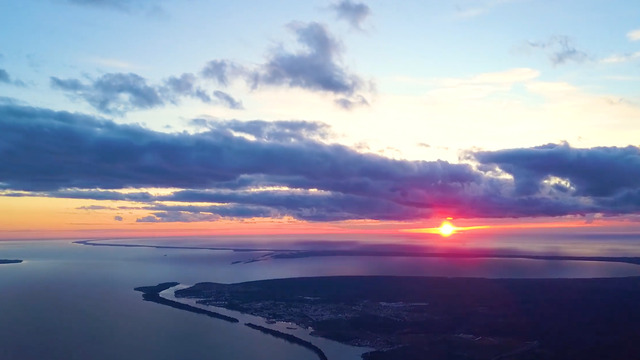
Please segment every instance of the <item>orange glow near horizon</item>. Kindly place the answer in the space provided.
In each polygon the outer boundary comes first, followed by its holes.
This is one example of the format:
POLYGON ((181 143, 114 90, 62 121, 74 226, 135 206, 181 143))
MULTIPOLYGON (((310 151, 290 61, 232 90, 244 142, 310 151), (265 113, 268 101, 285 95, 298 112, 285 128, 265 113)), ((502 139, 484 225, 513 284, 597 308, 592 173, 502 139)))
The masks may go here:
MULTIPOLYGON (((536 222, 530 223, 526 222, 509 224, 496 224, 486 225, 464 226, 454 226, 448 221, 443 221, 439 227, 423 228, 403 229, 399 230, 406 233, 439 234, 446 237, 452 234, 474 230, 530 230, 541 229, 564 228, 592 227, 596 227, 602 224, 589 224, 582 221, 568 221, 546 222, 536 222)), ((609 226, 616 224, 614 223, 608 223, 609 226)))
POLYGON ((261 236, 289 235, 366 236, 374 237, 379 236, 405 238, 411 233, 418 237, 422 234, 431 234, 446 237, 454 235, 464 239, 470 230, 481 230, 486 235, 501 232, 518 232, 541 231, 548 229, 584 229, 590 231, 640 232, 640 223, 622 218, 597 218, 591 223, 586 223, 584 217, 506 219, 456 219, 446 218, 437 223, 433 219, 417 222, 369 220, 353 220, 330 222, 309 222, 288 217, 279 218, 221 219, 216 221, 152 223, 136 221, 154 213, 139 203, 124 201, 107 201, 38 197, 0 197, 0 208, 4 210, 0 219, 0 240, 25 239, 151 237, 174 236, 232 236, 236 235, 261 236))

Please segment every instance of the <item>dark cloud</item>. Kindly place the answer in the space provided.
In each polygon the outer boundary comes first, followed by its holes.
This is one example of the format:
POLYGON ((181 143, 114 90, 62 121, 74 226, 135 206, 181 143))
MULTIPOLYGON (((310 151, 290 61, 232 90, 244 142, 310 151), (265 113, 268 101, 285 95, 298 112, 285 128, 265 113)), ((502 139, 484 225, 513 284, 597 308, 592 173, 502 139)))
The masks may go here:
POLYGON ((552 37, 548 40, 543 42, 529 42, 526 44, 531 48, 544 50, 548 55, 550 60, 553 65, 561 65, 571 61, 579 63, 586 61, 588 57, 587 53, 575 47, 572 40, 566 36, 557 35, 552 37))
POLYGON ((296 141, 328 139, 331 134, 329 126, 325 123, 306 121, 264 121, 260 120, 240 121, 236 120, 216 121, 201 119, 195 119, 190 122, 194 125, 205 128, 231 136, 233 132, 250 136, 262 141, 289 142, 296 141))
POLYGON ((96 210, 108 210, 113 209, 113 208, 105 206, 96 205, 93 205, 89 206, 82 206, 75 209, 82 210, 87 210, 91 211, 96 210))
POLYGON ((587 149, 576 149, 563 142, 563 144, 550 144, 533 148, 504 150, 489 152, 478 152, 473 155, 479 162, 498 166, 501 170, 513 176, 516 190, 520 195, 532 195, 540 192, 545 182, 557 178, 564 181, 558 182, 554 189, 566 192, 570 191, 577 196, 596 197, 604 197, 613 195, 622 191, 627 191, 640 188, 640 148, 630 146, 625 148, 613 147, 599 147, 587 149))
POLYGON ((0 69, 0 83, 11 83, 10 77, 7 71, 3 69, 0 69))
POLYGON ((203 213, 195 212, 197 213, 189 212, 172 211, 170 212, 158 212, 148 216, 136 219, 136 222, 149 222, 153 223, 164 222, 193 222, 210 221, 214 221, 219 220, 220 216, 212 214, 203 213))
POLYGON ((188 97, 200 100, 205 103, 212 103, 213 99, 208 95, 206 91, 197 85, 198 79, 194 74, 186 73, 179 76, 172 76, 166 79, 159 85, 149 84, 145 78, 133 73, 108 73, 96 79, 91 79, 86 82, 76 79, 62 79, 55 77, 51 77, 51 87, 67 92, 70 96, 83 100, 102 113, 112 115, 122 115, 128 111, 148 109, 162 106, 168 103, 178 104, 181 98, 188 97))
POLYGON ((368 106, 369 105, 368 101, 362 96, 360 95, 356 95, 349 98, 344 97, 336 99, 335 102, 338 106, 346 110, 350 110, 356 107, 364 106, 368 106))
POLYGON ((231 109, 235 109, 239 110, 244 108, 243 107, 242 102, 235 99, 230 95, 229 94, 222 91, 217 90, 213 92, 214 97, 215 97, 219 100, 226 106, 231 109))
POLYGON ((6 70, 2 69, 0 69, 0 84, 5 83, 3 84, 7 84, 19 86, 26 86, 26 85, 23 81, 19 80, 11 80, 11 78, 9 74, 6 70))
POLYGON ((336 94, 351 95, 362 86, 362 80, 356 75, 349 72, 345 67, 340 64, 339 59, 342 52, 341 45, 332 37, 324 26, 318 23, 313 22, 308 24, 297 23, 290 25, 289 29, 295 33, 298 43, 303 46, 303 50, 296 52, 289 52, 283 49, 279 49, 273 52, 268 60, 254 76, 255 84, 284 85, 318 91, 324 91, 336 94))
POLYGON ((104 75, 88 84, 83 83, 77 79, 60 79, 55 77, 51 77, 51 83, 52 87, 65 91, 88 102, 91 106, 106 114, 120 115, 132 110, 139 109, 147 109, 163 105, 164 101, 159 90, 155 87, 148 85, 146 80, 137 74, 129 73, 111 73, 104 75))
POLYGON ((197 133, 160 133, 139 126, 117 124, 109 120, 78 114, 8 104, 0 106, 0 185, 3 196, 40 196, 137 202, 152 215, 140 218, 139 222, 212 221, 220 218, 289 217, 311 221, 329 221, 354 219, 407 220, 436 216, 471 217, 516 217, 637 213, 640 208, 640 149, 609 147, 577 149, 565 144, 552 144, 532 148, 471 152, 467 157, 475 166, 437 161, 418 161, 396 160, 328 143, 329 130, 325 124, 312 122, 220 121, 194 120, 204 131, 197 133), (183 189, 167 195, 153 195, 147 192, 117 191, 123 189, 155 187, 183 189))
POLYGON ((349 0, 344 0, 331 6, 331 7, 336 13, 339 19, 345 20, 353 27, 357 29, 361 29, 361 25, 371 13, 370 8, 366 4, 357 2, 353 2, 349 0))
MULTIPOLYGON (((308 196, 315 201, 324 200, 313 206, 309 203, 294 213, 303 218, 335 218, 334 212, 358 218, 368 217, 353 210, 338 212, 341 207, 347 209, 349 202, 372 210, 371 216, 389 218, 397 215, 383 213, 381 209, 404 209, 410 197, 420 195, 424 202, 434 193, 453 202, 463 191, 464 185, 480 180, 477 173, 468 166, 436 162, 415 162, 395 160, 372 154, 362 154, 344 146, 319 142, 327 126, 306 122, 228 122, 215 126, 210 123, 207 131, 195 134, 181 133, 169 134, 156 132, 133 125, 119 125, 107 120, 83 115, 41 109, 7 105, 0 107, 0 149, 0 180, 5 190, 27 190, 58 197, 154 202, 159 199, 146 193, 122 193, 108 189, 152 187, 174 187, 186 189, 230 189, 245 190, 259 186, 274 186, 324 190, 335 194, 328 198, 308 196), (342 198, 343 205, 331 207, 327 204, 342 198), (253 139, 238 135, 252 133, 253 139), (317 130, 317 137, 309 134, 317 130)), ((283 205, 273 209, 293 212, 293 205, 283 205)), ((265 200, 246 205, 266 206, 265 200)))
POLYGON ((114 216, 114 220, 117 221, 123 221, 123 217, 121 216, 114 216))
MULTIPOLYGON (((373 85, 364 81, 360 76, 350 71, 341 61, 343 49, 340 43, 332 36, 324 25, 315 22, 289 24, 288 29, 295 35, 298 45, 302 47, 297 51, 289 51, 282 45, 268 53, 265 63, 250 67, 244 66, 228 60, 213 60, 208 62, 200 73, 204 78, 213 79, 220 85, 227 86, 232 79, 242 79, 246 81, 255 89, 265 86, 283 86, 333 94, 337 97, 335 101, 337 105, 345 109, 350 109, 357 106, 368 105, 366 98, 358 92, 367 91, 373 91, 373 85)), ((223 97, 221 101, 228 102, 223 97)))
MULTIPOLYGON (((176 211, 205 211, 228 217, 239 216, 239 211, 252 211, 247 215, 256 216, 280 217, 284 215, 289 215, 299 219, 311 221, 333 221, 355 219, 402 220, 409 218, 430 217, 432 213, 430 209, 424 209, 408 207, 387 200, 327 191, 291 190, 263 191, 245 190, 238 191, 220 190, 186 190, 156 199, 162 201, 184 202, 193 203, 201 202, 214 203, 231 203, 236 205, 230 206, 211 206, 207 207, 191 206, 155 206, 149 209, 176 211)), ((243 213, 241 217, 246 217, 247 213, 243 213)))
POLYGON ((246 75, 247 71, 245 68, 240 65, 227 60, 210 60, 201 71, 201 75, 205 78, 211 79, 216 81, 219 85, 226 86, 229 84, 230 79, 242 75, 246 75))
POLYGON ((194 74, 185 73, 178 77, 172 76, 165 80, 165 85, 166 87, 163 92, 165 97, 172 99, 172 102, 177 103, 177 96, 184 96, 196 98, 206 103, 210 103, 212 101, 211 97, 207 95, 206 91, 196 85, 197 79, 194 74))

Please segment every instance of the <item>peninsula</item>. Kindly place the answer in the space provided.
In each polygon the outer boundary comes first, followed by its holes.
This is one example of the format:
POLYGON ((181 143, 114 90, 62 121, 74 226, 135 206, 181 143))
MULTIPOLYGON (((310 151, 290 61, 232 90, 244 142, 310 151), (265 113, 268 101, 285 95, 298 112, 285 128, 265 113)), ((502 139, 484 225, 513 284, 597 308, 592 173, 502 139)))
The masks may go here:
POLYGON ((365 346, 377 349, 362 356, 368 360, 441 358, 445 359, 478 360, 504 359, 517 360, 542 359, 546 360, 573 359, 589 360, 638 358, 640 354, 640 333, 636 330, 640 319, 640 277, 593 279, 492 279, 470 278, 386 277, 328 277, 267 280, 233 284, 201 283, 175 292, 176 297, 196 298, 200 304, 210 304, 278 321, 293 322, 299 326, 313 329, 313 334, 352 345, 365 346))
POLYGON ((22 260, 16 260, 0 259, 0 264, 12 264, 21 263, 24 261, 22 260))

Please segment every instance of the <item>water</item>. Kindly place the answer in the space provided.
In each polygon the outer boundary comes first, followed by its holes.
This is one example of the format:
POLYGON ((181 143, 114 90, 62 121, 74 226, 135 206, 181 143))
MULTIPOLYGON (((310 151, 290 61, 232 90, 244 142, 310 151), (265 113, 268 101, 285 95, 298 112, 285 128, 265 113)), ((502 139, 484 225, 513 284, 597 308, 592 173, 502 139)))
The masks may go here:
MULTIPOLYGON (((264 359, 317 359, 314 354, 303 348, 250 329, 240 324, 232 324, 141 300, 141 293, 132 291, 134 287, 172 281, 188 284, 204 281, 212 281, 228 283, 273 278, 328 275, 411 275, 505 277, 599 277, 640 275, 640 266, 620 263, 483 258, 479 259, 408 258, 396 257, 326 257, 287 259, 274 259, 246 264, 230 265, 234 261, 244 261, 257 257, 262 253, 184 249, 97 247, 73 244, 68 241, 52 241, 22 242, 0 242, 0 258, 25 260, 23 264, 0 265, 0 360, 53 359, 264 359)), ((338 360, 357 359, 358 349, 336 351, 341 345, 321 340, 322 346, 338 360)), ((185 244, 175 240, 161 240, 166 244, 185 244)), ((336 246, 352 246, 352 243, 336 243, 336 246)))

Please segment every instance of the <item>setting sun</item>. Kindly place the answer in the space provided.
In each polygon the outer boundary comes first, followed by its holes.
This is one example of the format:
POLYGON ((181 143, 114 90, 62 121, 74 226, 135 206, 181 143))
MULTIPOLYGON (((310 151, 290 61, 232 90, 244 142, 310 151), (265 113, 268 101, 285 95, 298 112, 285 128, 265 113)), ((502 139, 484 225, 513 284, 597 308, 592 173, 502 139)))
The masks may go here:
POLYGON ((444 221, 438 229, 439 232, 441 236, 446 237, 450 236, 454 233, 456 228, 449 222, 448 221, 444 221))

